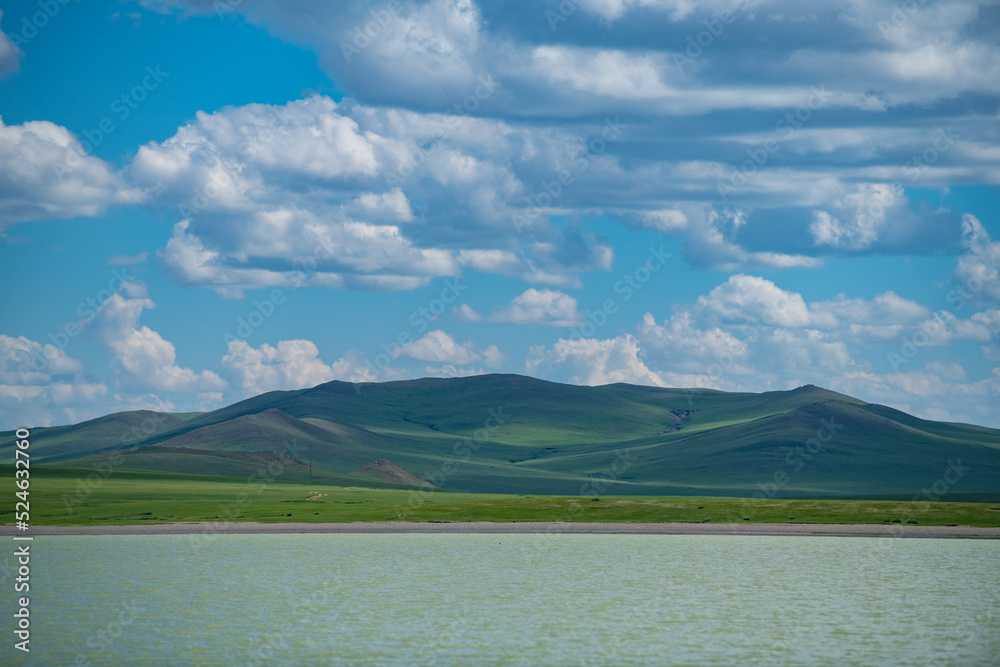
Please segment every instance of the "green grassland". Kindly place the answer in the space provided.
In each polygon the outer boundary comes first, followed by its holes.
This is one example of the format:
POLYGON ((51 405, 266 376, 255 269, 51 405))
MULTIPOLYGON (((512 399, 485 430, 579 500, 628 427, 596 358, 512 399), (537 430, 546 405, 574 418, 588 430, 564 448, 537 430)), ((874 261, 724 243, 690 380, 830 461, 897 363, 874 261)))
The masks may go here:
MULTIPOLYGON (((747 498, 639 496, 535 496, 410 490, 403 488, 360 486, 357 479, 329 475, 311 480, 278 476, 274 479, 209 476, 118 469, 106 477, 85 468, 33 466, 30 489, 31 523, 37 525, 124 525, 148 523, 245 521, 268 522, 447 521, 708 522, 789 523, 885 523, 890 524, 1000 526, 1000 502, 914 502, 894 500, 794 499, 751 500, 747 498)), ((0 492, 12 500, 0 514, 0 523, 13 523, 14 484, 12 467, 0 465, 0 492)))

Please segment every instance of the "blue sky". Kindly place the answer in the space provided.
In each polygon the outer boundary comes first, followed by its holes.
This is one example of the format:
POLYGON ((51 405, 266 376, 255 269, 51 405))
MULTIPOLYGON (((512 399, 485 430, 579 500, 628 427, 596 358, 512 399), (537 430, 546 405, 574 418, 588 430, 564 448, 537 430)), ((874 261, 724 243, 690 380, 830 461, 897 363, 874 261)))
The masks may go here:
POLYGON ((580 385, 619 382, 746 391, 785 389, 812 383, 931 418, 1000 426, 1000 142, 1000 6, 993 2, 923 2, 906 9, 867 2, 600 0, 486 3, 461 0, 358 2, 159 0, 61 3, 11 0, 0 18, 0 323, 0 428, 69 423, 124 409, 209 410, 264 391, 310 386, 334 379, 366 381, 510 371, 580 385))

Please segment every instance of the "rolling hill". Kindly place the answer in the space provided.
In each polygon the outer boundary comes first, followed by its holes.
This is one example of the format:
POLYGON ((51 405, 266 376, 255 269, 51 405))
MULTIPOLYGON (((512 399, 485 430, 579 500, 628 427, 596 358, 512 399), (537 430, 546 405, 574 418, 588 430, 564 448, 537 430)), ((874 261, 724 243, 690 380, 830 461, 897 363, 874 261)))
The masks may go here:
MULTIPOLYGON (((359 484, 393 484, 392 475, 376 475, 366 466, 382 459, 403 471, 396 480, 426 480, 438 488, 495 493, 596 495, 712 495, 784 497, 910 497, 945 487, 948 495, 1000 494, 1000 430, 926 420, 810 385, 787 391, 745 393, 659 388, 619 384, 591 387, 552 383, 518 375, 497 375, 358 384, 335 381, 304 390, 269 392, 212 412, 180 415, 145 412, 119 413, 76 425, 32 430, 33 463, 90 466, 112 458, 120 468, 241 476, 277 456, 299 477, 310 458, 315 474, 359 484)), ((9 457, 13 434, 7 433, 0 450, 9 457)))

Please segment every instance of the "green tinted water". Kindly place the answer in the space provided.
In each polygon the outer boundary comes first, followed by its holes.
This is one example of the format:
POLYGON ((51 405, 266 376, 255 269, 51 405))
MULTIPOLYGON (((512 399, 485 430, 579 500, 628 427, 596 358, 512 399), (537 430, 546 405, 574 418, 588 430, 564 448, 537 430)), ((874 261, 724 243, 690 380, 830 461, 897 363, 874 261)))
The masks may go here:
MULTIPOLYGON (((565 535, 221 535, 197 551, 188 536, 40 537, 32 544, 32 652, 29 659, 11 648, 12 634, 6 631, 0 664, 79 665, 985 665, 1000 665, 1000 541, 722 536, 565 535)), ((14 595, 5 584, 5 613, 14 595)))

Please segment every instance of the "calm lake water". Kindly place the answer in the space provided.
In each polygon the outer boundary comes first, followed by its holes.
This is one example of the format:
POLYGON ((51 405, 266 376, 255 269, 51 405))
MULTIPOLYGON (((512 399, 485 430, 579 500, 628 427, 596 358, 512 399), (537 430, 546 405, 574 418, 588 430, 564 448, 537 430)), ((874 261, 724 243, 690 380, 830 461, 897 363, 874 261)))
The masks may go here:
MULTIPOLYGON (((573 535, 224 535, 195 551, 190 536, 39 537, 32 543, 32 654, 13 651, 9 621, 0 664, 73 665, 979 665, 1000 665, 1000 541, 969 540, 712 536, 573 535)), ((3 597, 5 618, 10 619, 11 596, 8 579, 3 597)))

